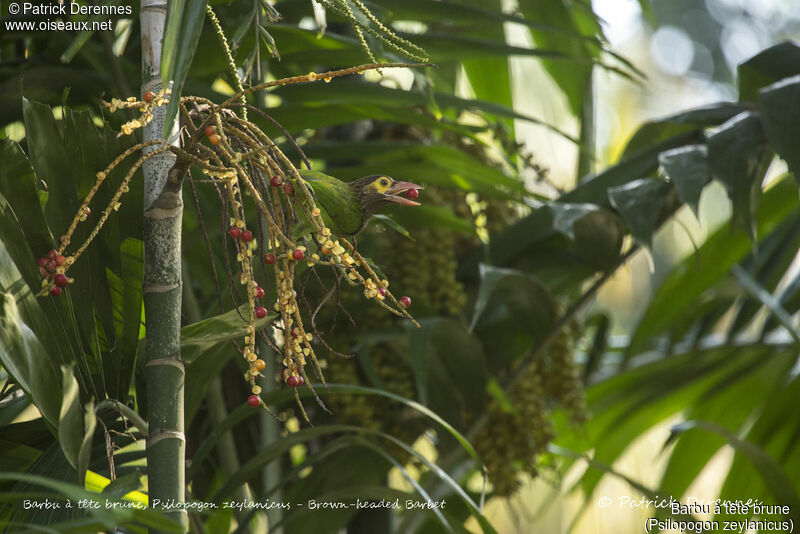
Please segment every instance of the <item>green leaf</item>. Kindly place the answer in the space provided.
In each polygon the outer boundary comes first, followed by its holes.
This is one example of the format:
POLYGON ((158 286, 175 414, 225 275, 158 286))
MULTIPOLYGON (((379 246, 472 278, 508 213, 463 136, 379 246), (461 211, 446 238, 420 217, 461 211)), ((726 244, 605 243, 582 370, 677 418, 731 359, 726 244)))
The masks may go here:
POLYGON ((608 193, 611 204, 620 214, 627 224, 633 237, 649 248, 653 233, 660 219, 666 200, 666 196, 670 190, 669 183, 653 178, 643 178, 624 185, 609 188, 608 193))
POLYGON ((574 226, 577 221, 591 213, 599 210, 598 205, 587 203, 571 203, 554 202, 546 204, 552 213, 553 221, 553 228, 559 232, 574 240, 574 226))
POLYGON ((800 76, 795 76, 765 87, 759 91, 759 107, 764 130, 772 148, 786 161, 796 180, 800 183, 800 154, 797 149, 800 144, 800 134, 796 126, 800 123, 800 76))
POLYGON ((762 178, 766 168, 765 164, 766 148, 760 119, 757 113, 744 112, 724 123, 719 130, 708 138, 708 160, 713 176, 724 184, 733 204, 733 221, 747 230, 752 239, 755 240, 755 231, 754 220, 762 178))
POLYGON ((59 407, 61 400, 61 384, 56 371, 44 348, 31 330, 21 319, 14 298, 7 293, 0 293, 0 359, 2 365, 20 386, 29 394, 47 422, 54 428, 58 427, 59 407))
POLYGON ((78 485, 84 485, 89 464, 91 459, 92 441, 96 424, 96 417, 94 411, 94 401, 90 400, 86 405, 83 416, 83 434, 77 459, 76 467, 78 476, 78 485))
POLYGON ((62 375, 63 393, 58 426, 58 438, 65 456, 73 468, 77 469, 84 435, 83 428, 83 413, 79 396, 79 387, 71 366, 62 366, 62 375))
MULTIPOLYGON (((696 253, 685 260, 669 274, 655 293, 631 339, 627 352, 628 356, 639 353, 647 348, 654 338, 668 329, 697 302, 701 294, 727 276, 732 266, 744 259, 750 250, 750 242, 745 231, 721 228, 709 237, 696 253)), ((791 213, 797 213, 796 186, 785 176, 764 193, 757 223, 758 235, 762 237, 768 235, 791 213)))
MULTIPOLYGON (((186 365, 185 409, 187 421, 191 421, 202 403, 207 389, 212 379, 220 374, 224 366, 235 352, 229 341, 246 335, 247 322, 243 318, 247 312, 247 305, 245 304, 239 308, 186 326, 181 329, 181 356, 186 365)), ((256 320, 256 330, 266 327, 276 316, 273 311, 266 318, 256 320)))
POLYGON ((164 127, 162 134, 164 139, 168 139, 172 131, 173 124, 177 116, 184 83, 195 54, 196 49, 203 28, 208 0, 194 0, 189 2, 185 10, 183 9, 184 1, 175 2, 174 6, 171 2, 168 8, 166 33, 162 52, 162 81, 165 87, 169 87, 170 81, 172 91, 166 113, 164 127))
MULTIPOLYGON (((513 109, 513 99, 510 75, 509 58, 507 57, 462 61, 462 65, 476 97, 481 100, 495 102, 513 109)), ((501 43, 506 43, 504 27, 499 25, 481 30, 475 34, 501 43)), ((486 9, 492 12, 502 12, 502 0, 467 0, 467 3, 486 9)), ((505 123, 508 128, 513 139, 513 121, 506 120, 505 123)))
POLYGON ((422 329, 408 328, 408 346, 415 378, 417 382, 419 400, 447 420, 453 422, 459 421, 463 413, 477 413, 482 409, 485 402, 486 380, 486 362, 481 343, 475 335, 471 333, 456 319, 435 318, 420 321, 422 329))
POLYGON ((756 102, 758 98, 758 90, 763 87, 785 78, 800 74, 800 45, 792 41, 783 41, 766 49, 739 65, 737 69, 740 101, 756 102))
MULTIPOLYGON (((689 420, 704 419, 713 421, 731 430, 739 429, 753 413, 758 413, 771 391, 771 385, 781 381, 786 372, 791 368, 792 362, 787 358, 770 358, 766 365, 756 360, 752 367, 746 367, 737 373, 732 373, 722 378, 701 399, 688 409, 686 416, 689 420), (744 391, 759 393, 743 395, 744 391)), ((726 443, 723 438, 715 434, 703 432, 684 432, 677 438, 670 435, 670 441, 675 441, 674 446, 669 454, 669 461, 660 482, 661 490, 673 495, 682 495, 716 453, 726 443)), ((767 359, 772 350, 765 346, 760 352, 767 359)))
POLYGON ((667 178, 673 185, 680 200, 690 206, 697 217, 698 215, 700 197, 705 185, 712 179, 707 158, 707 147, 703 145, 691 145, 662 152, 659 156, 659 162, 667 178))
POLYGON ((722 436, 730 446, 746 456, 754 465, 770 491, 781 505, 785 505, 789 507, 795 518, 800 511, 800 498, 795 489, 795 485, 779 464, 762 449, 755 444, 740 438, 733 432, 711 421, 687 421, 673 427, 671 431, 673 436, 692 429, 701 429, 722 436))
POLYGON ((103 495, 107 495, 113 498, 121 498, 132 491, 138 490, 142 487, 141 480, 142 475, 137 469, 112 481, 102 490, 103 495))
POLYGON ((582 63, 573 64, 565 62, 546 59, 543 64, 552 79, 559 87, 567 99, 572 114, 580 118, 582 114, 584 95, 590 83, 593 63, 598 57, 599 53, 598 47, 590 45, 584 40, 575 39, 571 34, 576 33, 583 35, 599 35, 602 31, 591 9, 585 10, 568 7, 565 3, 555 0, 540 1, 532 0, 520 0, 519 7, 526 19, 542 24, 563 29, 563 34, 540 31, 531 28, 531 35, 538 47, 557 51, 567 56, 582 60, 582 63))
POLYGON ((389 206, 386 210, 398 225, 412 229, 412 233, 415 229, 435 228, 450 230, 469 236, 474 236, 476 232, 472 223, 456 215, 449 209, 443 206, 427 205, 423 204, 412 209, 401 207, 389 206))
POLYGON ((784 327, 796 342, 800 344, 800 337, 797 332, 790 314, 781 306, 779 301, 772 295, 756 280, 744 269, 738 265, 734 265, 732 269, 733 274, 745 291, 755 298, 771 311, 772 313, 784 327))
POLYGON ((555 306, 552 298, 546 289, 532 276, 520 271, 480 264, 480 284, 472 316, 470 329, 478 334, 484 346, 493 348, 493 368, 502 368, 521 354, 525 353, 538 342, 542 340, 553 324, 555 317, 555 306))
POLYGON ((405 227, 404 227, 394 219, 386 215, 380 214, 375 214, 370 218, 370 223, 375 222, 388 228, 400 234, 409 239, 414 240, 414 239, 405 227))

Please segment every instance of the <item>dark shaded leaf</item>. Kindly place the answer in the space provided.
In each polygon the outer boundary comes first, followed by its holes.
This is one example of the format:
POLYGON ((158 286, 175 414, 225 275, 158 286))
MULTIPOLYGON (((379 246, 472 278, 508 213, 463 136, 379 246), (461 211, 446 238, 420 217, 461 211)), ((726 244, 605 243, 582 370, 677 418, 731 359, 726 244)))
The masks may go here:
POLYGON ((766 168, 764 160, 766 148, 760 119, 757 113, 744 112, 724 123, 719 130, 708 138, 708 159, 712 174, 718 180, 724 184, 733 204, 733 221, 747 230, 752 239, 755 239, 755 229, 754 220, 762 178, 766 168))
POLYGON ((786 161, 796 180, 800 183, 800 153, 797 149, 800 144, 800 134, 797 127, 800 122, 800 76, 795 76, 776 83, 764 88, 759 91, 759 107, 764 130, 772 148, 786 161))
POLYGON ((609 188, 608 193, 611 205, 618 211, 629 227, 632 235, 645 246, 650 247, 653 233, 659 221, 666 199, 666 195, 670 188, 668 183, 654 178, 643 178, 621 186, 609 188))
POLYGON ((83 428, 83 411, 80 403, 79 392, 79 387, 74 375, 73 368, 69 366, 62 366, 62 376, 63 392, 58 427, 58 438, 65 456, 73 468, 77 469, 84 435, 83 428))
POLYGON ((741 64, 737 68, 740 101, 756 102, 758 98, 758 90, 763 87, 785 78, 800 74, 800 45, 792 41, 783 41, 764 50, 741 64))
POLYGON ((698 215, 700 197, 705 185, 711 180, 711 174, 707 158, 707 147, 703 145, 691 145, 662 152, 659 156, 659 162, 666 176, 674 186, 680 200, 690 206, 697 217, 698 215))

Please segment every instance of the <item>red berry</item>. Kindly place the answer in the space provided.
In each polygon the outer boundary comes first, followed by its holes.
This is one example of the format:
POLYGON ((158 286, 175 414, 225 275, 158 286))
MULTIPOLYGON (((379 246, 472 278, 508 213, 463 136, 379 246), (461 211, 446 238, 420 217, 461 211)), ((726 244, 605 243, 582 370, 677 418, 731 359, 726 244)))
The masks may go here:
POLYGON ((249 406, 255 408, 259 406, 261 401, 260 402, 260 397, 257 395, 250 395, 248 398, 248 402, 249 406))
POLYGON ((66 259, 63 255, 58 255, 54 260, 57 266, 59 266, 63 265, 66 259))
POLYGON ((37 262, 40 267, 44 267, 47 264, 48 258, 44 257, 37 259, 37 262))
POLYGON ((55 275, 54 280, 56 286, 63 287, 67 286, 69 282, 67 277, 63 274, 60 273, 55 275))
POLYGON ((206 136, 210 136, 215 134, 216 132, 216 130, 214 126, 208 126, 207 128, 206 126, 205 132, 206 136))
POLYGON ((55 260, 57 257, 59 255, 57 250, 53 249, 48 252, 47 258, 51 260, 55 260))
POLYGON ((266 308, 262 306, 255 309, 255 313, 256 317, 260 319, 266 317, 268 312, 266 308))
POLYGON ((52 296, 60 296, 62 293, 62 288, 58 286, 53 286, 55 287, 51 288, 50 293, 52 296))
POLYGON ((386 296, 387 292, 386 288, 384 287, 379 287, 378 289, 378 293, 382 296, 386 296))
POLYGON ((48 275, 48 271, 44 268, 45 267, 39 266, 39 270, 41 275, 44 277, 48 275))
POLYGON ((242 232, 241 231, 238 227, 233 227, 228 230, 228 234, 231 238, 236 239, 240 237, 242 232))
POLYGON ((273 176, 270 180, 270 182, 271 186, 276 187, 280 186, 282 184, 282 180, 280 176, 273 176))
POLYGON ((220 136, 215 133, 213 134, 208 136, 208 139, 211 144, 215 146, 219 144, 221 140, 220 136))
POLYGON ((299 332, 297 328, 293 328, 290 333, 290 334, 292 338, 296 338, 299 336, 299 332))
POLYGON ((407 308, 411 306, 411 301, 410 297, 406 296, 402 296, 399 300, 399 301, 403 306, 407 308))
POLYGON ((253 239, 253 235, 251 231, 249 230, 244 230, 241 234, 241 240, 244 242, 249 242, 253 239))
POLYGON ((292 253, 292 258, 297 261, 301 261, 304 257, 304 253, 303 251, 299 249, 295 249, 292 253))
POLYGON ((263 259, 264 263, 268 264, 270 265, 275 263, 276 259, 275 255, 271 253, 268 253, 264 254, 263 259))
POLYGON ((292 184, 290 183, 285 183, 282 188, 284 194, 289 195, 293 195, 294 193, 294 189, 292 184))
POLYGON ((154 97, 154 93, 150 91, 146 91, 143 95, 143 100, 147 103, 151 103, 154 97))
POLYGON ((264 295, 264 290, 263 288, 259 286, 256 290, 256 298, 262 298, 264 295))
POLYGON ((416 189, 411 189, 407 190, 406 195, 408 199, 413 200, 417 199, 419 196, 419 191, 416 189))
POLYGON ((48 271, 53 272, 56 268, 57 266, 55 261, 53 260, 47 260, 45 267, 48 271))
POLYGON ((286 380, 286 384, 290 387, 295 388, 303 384, 303 378, 300 376, 290 375, 286 380))

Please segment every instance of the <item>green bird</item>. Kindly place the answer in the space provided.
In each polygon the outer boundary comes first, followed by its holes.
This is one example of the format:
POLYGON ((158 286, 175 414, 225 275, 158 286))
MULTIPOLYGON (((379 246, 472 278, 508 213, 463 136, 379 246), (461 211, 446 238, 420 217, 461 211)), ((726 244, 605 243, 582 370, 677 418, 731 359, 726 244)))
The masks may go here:
POLYGON ((364 229, 370 217, 389 202, 406 206, 419 206, 419 203, 399 195, 408 191, 421 189, 420 185, 404 181, 397 181, 385 175, 373 175, 346 182, 320 172, 311 170, 301 170, 300 174, 308 183, 312 190, 324 221, 334 234, 349 236, 357 234, 364 229))

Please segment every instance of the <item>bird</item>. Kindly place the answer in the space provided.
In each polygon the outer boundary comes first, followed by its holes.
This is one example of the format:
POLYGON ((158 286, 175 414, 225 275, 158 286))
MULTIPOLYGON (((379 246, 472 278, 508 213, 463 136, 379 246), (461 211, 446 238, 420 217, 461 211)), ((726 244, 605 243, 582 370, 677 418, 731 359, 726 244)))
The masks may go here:
POLYGON ((412 182, 395 180, 387 175, 370 175, 348 182, 343 181, 318 171, 310 170, 301 170, 300 175, 308 184, 312 190, 324 221, 333 233, 342 236, 354 236, 365 228, 371 216, 390 203, 406 206, 420 206, 418 202, 400 195, 412 190, 416 191, 423 188, 412 182))

